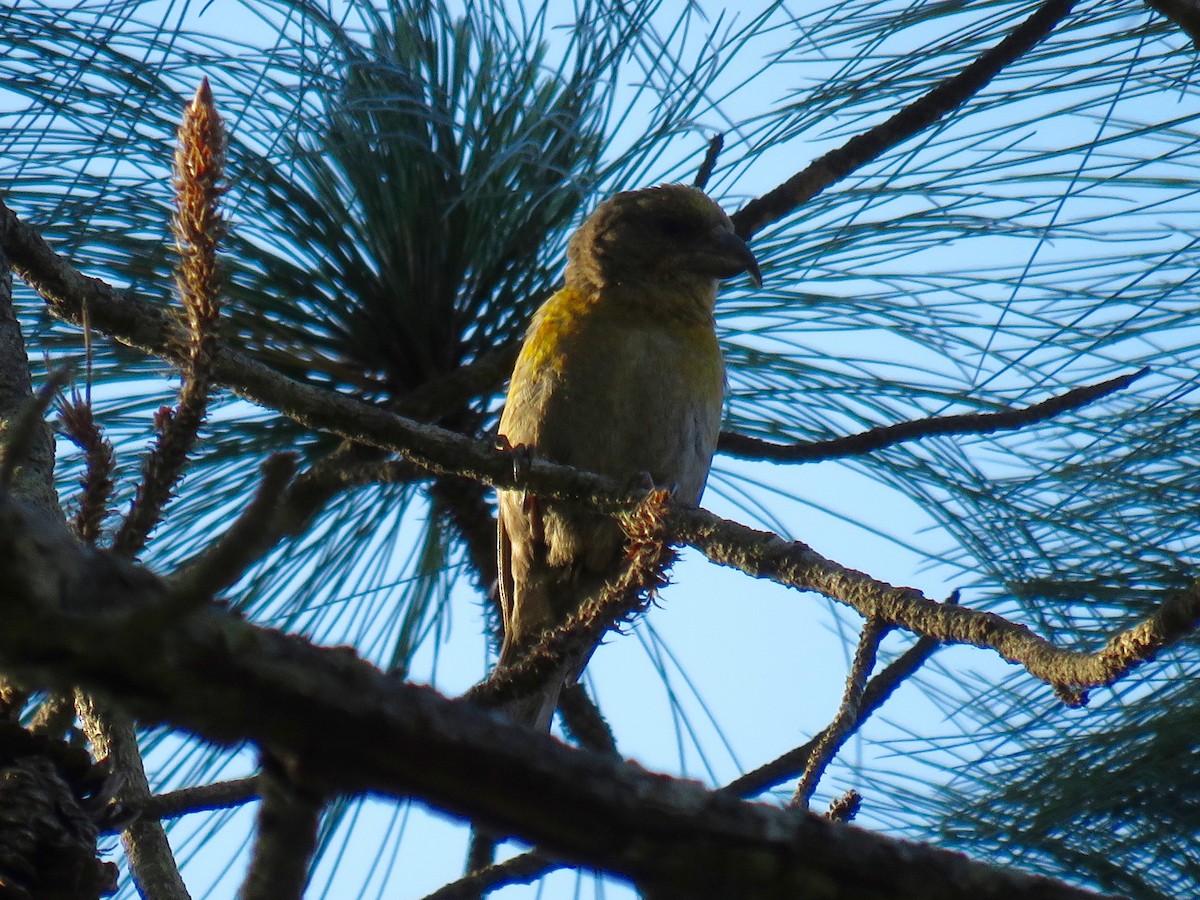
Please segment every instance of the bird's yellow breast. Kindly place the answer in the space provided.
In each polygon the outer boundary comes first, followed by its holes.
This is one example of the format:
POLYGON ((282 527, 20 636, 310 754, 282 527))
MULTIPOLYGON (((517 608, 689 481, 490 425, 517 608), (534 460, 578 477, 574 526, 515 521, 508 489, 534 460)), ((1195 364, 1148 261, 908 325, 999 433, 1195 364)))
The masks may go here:
POLYGON ((683 385, 690 385, 701 397, 723 396, 724 367, 710 311, 712 307, 689 296, 677 297, 666 291, 647 299, 644 288, 633 302, 621 297, 619 286, 606 292, 584 292, 567 286, 552 296, 535 314, 514 370, 514 381, 540 374, 551 377, 562 376, 569 367, 595 366, 595 377, 600 380, 631 363, 645 362, 644 368, 653 370, 651 360, 639 360, 635 355, 661 355, 663 363, 675 368, 683 385))

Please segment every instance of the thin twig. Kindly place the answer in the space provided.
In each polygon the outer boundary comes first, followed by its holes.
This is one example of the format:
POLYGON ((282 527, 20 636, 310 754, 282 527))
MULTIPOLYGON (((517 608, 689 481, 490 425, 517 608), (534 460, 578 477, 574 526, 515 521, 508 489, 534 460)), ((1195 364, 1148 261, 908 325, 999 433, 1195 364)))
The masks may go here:
MULTIPOLYGON (((860 724, 880 708, 903 682, 918 670, 942 644, 930 637, 922 637, 868 682, 860 700, 858 714, 860 724)), ((809 759, 823 736, 822 731, 804 744, 789 751, 769 763, 738 777, 721 790, 740 797, 749 797, 789 780, 804 771, 809 759)), ((946 602, 955 606, 959 601, 959 592, 955 591, 946 602)))
POLYGON ((879 646, 891 627, 875 619, 868 619, 863 625, 841 703, 833 720, 821 733, 807 761, 790 805, 807 810, 822 775, 842 745, 862 725, 861 703, 867 680, 874 667, 879 646))
POLYGON ((27 454, 39 428, 44 427, 45 414, 57 394, 70 378, 70 370, 66 367, 59 367, 50 372, 46 381, 32 398, 27 401, 15 419, 3 433, 4 440, 0 444, 0 491, 7 490, 11 485, 15 471, 27 454))
POLYGON ((667 491, 652 491, 637 509, 620 518, 627 534, 626 563, 620 575, 594 597, 590 598, 562 624, 543 633, 539 641, 516 662, 493 671, 489 677, 466 692, 464 698, 480 705, 495 706, 513 698, 534 693, 559 671, 563 662, 582 649, 594 646, 608 629, 644 609, 658 589, 666 584, 664 572, 674 560, 674 552, 667 543, 663 529, 663 515, 670 497, 667 491))
POLYGON ((175 595, 172 605, 174 614, 183 614, 198 605, 209 601, 221 591, 236 583, 250 566, 272 545, 263 539, 271 537, 266 525, 275 518, 285 490, 296 470, 297 456, 293 452, 272 454, 261 466, 262 480, 253 498, 226 532, 203 551, 199 558, 184 567, 172 580, 175 587, 175 595))
POLYGON ((95 420, 90 400, 81 397, 73 390, 71 400, 62 402, 59 420, 60 428, 72 442, 84 452, 85 466, 78 508, 72 520, 73 530, 85 544, 95 545, 101 534, 104 519, 109 511, 108 506, 114 486, 112 477, 115 466, 114 449, 95 420))
POLYGON ((468 874, 457 880, 427 895, 423 900, 469 900, 480 897, 494 889, 515 884, 528 884, 566 865, 534 851, 530 851, 499 863, 489 865, 468 874))
POLYGON ((701 190, 706 190, 709 181, 715 169, 720 154, 724 146, 724 133, 717 132, 710 140, 704 157, 692 185, 701 190))
POLYGON ((740 236, 747 240, 770 223, 778 221, 830 186, 936 122, 960 106, 989 84, 994 77, 1045 38, 1070 12, 1077 0, 1047 0, 1028 18, 997 44, 955 75, 947 79, 882 123, 852 138, 840 147, 823 155, 775 189, 749 203, 731 217, 740 236))
POLYGON ((253 775, 242 778, 189 787, 147 797, 131 810, 140 817, 159 820, 176 818, 193 813, 236 807, 257 800, 259 796, 259 775, 253 775))
POLYGON ((812 462, 865 454, 905 441, 934 436, 980 434, 1024 428, 1052 418, 1064 412, 1077 409, 1125 388, 1148 373, 1150 369, 1146 367, 1137 371, 1112 378, 1102 382, 1077 388, 1027 407, 991 412, 930 417, 874 428, 858 434, 821 441, 779 444, 731 432, 722 432, 718 447, 721 452, 738 458, 779 462, 812 462))

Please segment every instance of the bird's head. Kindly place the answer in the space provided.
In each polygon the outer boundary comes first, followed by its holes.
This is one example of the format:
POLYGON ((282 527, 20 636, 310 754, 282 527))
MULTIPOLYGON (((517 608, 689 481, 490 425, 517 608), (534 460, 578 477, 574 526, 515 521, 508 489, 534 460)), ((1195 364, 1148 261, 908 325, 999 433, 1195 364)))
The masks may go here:
POLYGON ((727 214, 701 190, 681 184, 667 184, 642 190, 620 192, 599 206, 572 237, 568 249, 567 284, 603 288, 618 285, 680 287, 702 283, 715 292, 716 281, 748 271, 755 284, 761 286, 761 275, 756 259, 745 242, 737 235, 727 214))

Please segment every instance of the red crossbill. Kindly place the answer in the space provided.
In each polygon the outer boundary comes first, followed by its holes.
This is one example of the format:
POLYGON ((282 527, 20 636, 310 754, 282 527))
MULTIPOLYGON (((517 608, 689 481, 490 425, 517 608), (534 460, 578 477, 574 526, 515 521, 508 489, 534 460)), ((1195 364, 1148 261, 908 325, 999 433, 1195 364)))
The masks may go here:
MULTIPOLYGON (((715 331, 714 312, 718 281, 745 271, 761 284, 757 261, 720 207, 699 190, 680 184, 620 193, 600 205, 569 240, 564 287, 548 299, 534 315, 515 366, 498 430, 511 446, 528 448, 536 457, 594 472, 628 483, 647 474, 656 486, 673 488, 677 500, 695 505, 703 492, 718 437, 725 383, 724 364, 715 331)), ((513 491, 498 492, 498 564, 504 636, 500 665, 512 662, 620 572, 624 537, 616 521, 578 502, 543 500, 513 491)), ((564 682, 577 678, 587 658, 568 661, 543 694, 512 706, 512 715, 543 730, 548 727, 564 682)))

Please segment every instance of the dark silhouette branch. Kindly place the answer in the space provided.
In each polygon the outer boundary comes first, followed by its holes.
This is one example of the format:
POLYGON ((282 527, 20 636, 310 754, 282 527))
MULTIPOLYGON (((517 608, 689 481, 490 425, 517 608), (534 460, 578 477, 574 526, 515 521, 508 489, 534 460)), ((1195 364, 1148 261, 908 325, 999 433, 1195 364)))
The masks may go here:
POLYGON ((255 775, 243 778, 184 788, 148 797, 131 811, 139 817, 161 820, 180 817, 188 814, 235 807, 257 800, 259 796, 259 776, 255 775))
POLYGON ((263 759, 263 766, 257 784, 261 800, 256 821, 256 834, 249 869, 238 896, 242 900, 301 900, 308 880, 309 864, 317 847, 319 822, 322 805, 319 797, 291 780, 272 759, 263 759))
POLYGON ((706 190, 709 181, 715 169, 720 154, 724 146, 724 133, 717 132, 709 141, 705 154, 692 185, 701 190, 706 190))
POLYGON ((993 412, 939 416, 881 426, 858 434, 821 441, 780 444, 731 432, 722 432, 718 447, 720 452, 742 459, 782 462, 813 462, 866 454, 905 441, 934 436, 982 434, 1025 428, 1087 405, 1123 389, 1147 374, 1151 370, 1144 368, 1096 384, 1084 386, 1026 407, 993 412))
POLYGON ((476 900, 488 891, 501 887, 516 884, 530 884, 549 873, 564 867, 564 863, 549 858, 535 851, 529 851, 502 862, 484 866, 427 895, 423 900, 476 900))
POLYGON ((825 154, 775 189, 749 203, 731 217, 740 236, 747 240, 768 225, 781 219, 830 186, 941 119, 959 107, 989 84, 994 77, 1045 38, 1070 12, 1077 0, 1046 0, 1037 10, 1006 37, 957 74, 947 79, 882 123, 852 138, 840 147, 825 154))
POLYGON ((300 638, 252 625, 211 604, 176 622, 143 624, 169 594, 167 583, 130 562, 81 548, 56 521, 0 494, 0 575, 7 587, 5 628, 0 630, 0 663, 28 683, 51 689, 77 684, 119 702, 147 724, 166 723, 224 745, 250 740, 286 765, 289 777, 321 795, 334 792, 416 797, 446 812, 536 844, 563 862, 602 869, 635 882, 649 896, 795 897, 797 884, 837 885, 833 898, 885 895, 896 900, 986 900, 990 898, 1095 898, 1096 894, 1047 879, 981 865, 955 853, 889 839, 808 814, 739 801, 692 782, 655 775, 633 764, 575 749, 474 707, 388 676, 343 649, 319 649, 300 638))

